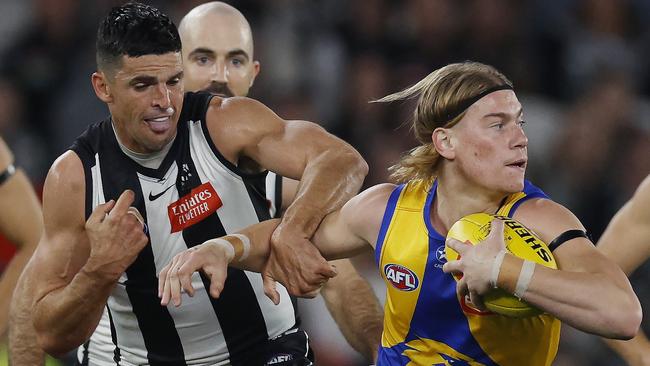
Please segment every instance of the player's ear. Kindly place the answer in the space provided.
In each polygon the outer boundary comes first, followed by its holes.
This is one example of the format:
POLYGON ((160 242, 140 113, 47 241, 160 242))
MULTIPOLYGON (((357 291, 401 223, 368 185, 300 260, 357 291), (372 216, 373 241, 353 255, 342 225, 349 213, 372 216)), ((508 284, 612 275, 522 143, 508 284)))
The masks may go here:
POLYGON ((104 72, 98 71, 92 74, 91 78, 91 82, 94 90, 97 96, 102 102, 107 103, 112 103, 113 99, 111 92, 111 87, 108 82, 107 76, 104 72))
POLYGON ((253 61, 253 76, 250 81, 249 86, 249 88, 253 86, 255 79, 259 73, 261 68, 260 62, 258 61, 253 61))
POLYGON ((452 161, 455 157, 455 148, 453 140, 453 132, 452 130, 440 127, 434 130, 432 134, 432 143, 436 151, 443 157, 452 161))

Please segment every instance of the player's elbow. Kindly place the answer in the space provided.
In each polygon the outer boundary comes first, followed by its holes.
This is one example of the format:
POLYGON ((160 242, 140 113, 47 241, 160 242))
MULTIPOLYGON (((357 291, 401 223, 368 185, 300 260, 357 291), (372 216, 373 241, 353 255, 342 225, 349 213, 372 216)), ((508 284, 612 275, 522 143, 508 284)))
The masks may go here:
POLYGON ((635 296, 633 300, 627 302, 629 303, 616 307, 616 310, 608 309, 602 315, 606 321, 608 333, 605 337, 614 339, 627 340, 634 338, 637 334, 642 320, 642 310, 638 301, 635 296))
POLYGON ((347 145, 346 148, 339 151, 340 156, 337 160, 341 163, 345 164, 348 172, 357 176, 362 180, 365 178, 369 171, 369 167, 367 163, 363 158, 360 153, 351 146, 347 145))
POLYGON ((37 340, 38 344, 45 352, 54 357, 60 358, 63 357, 79 345, 71 344, 65 340, 65 337, 61 337, 53 334, 49 332, 37 332, 37 340))

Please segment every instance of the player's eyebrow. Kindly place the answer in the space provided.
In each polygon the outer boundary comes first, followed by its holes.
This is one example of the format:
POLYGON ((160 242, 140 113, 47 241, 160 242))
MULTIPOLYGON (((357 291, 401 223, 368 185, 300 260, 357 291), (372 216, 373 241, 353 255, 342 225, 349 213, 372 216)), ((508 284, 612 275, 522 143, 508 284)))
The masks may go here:
MULTIPOLYGON (((505 119, 506 118, 511 116, 511 113, 497 112, 495 113, 490 113, 483 116, 482 118, 493 117, 497 117, 505 119)), ((515 115, 516 117, 520 117, 523 113, 523 109, 521 106, 518 111, 515 115)))

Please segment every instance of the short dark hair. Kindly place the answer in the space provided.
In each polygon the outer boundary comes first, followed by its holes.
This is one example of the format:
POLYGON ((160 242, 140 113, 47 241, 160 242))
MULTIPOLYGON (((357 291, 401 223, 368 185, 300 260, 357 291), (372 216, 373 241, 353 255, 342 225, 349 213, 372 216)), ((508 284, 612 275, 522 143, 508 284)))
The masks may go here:
POLYGON ((146 55, 159 55, 171 52, 180 52, 182 47, 177 28, 167 16, 157 9, 151 6, 135 2, 130 2, 120 6, 112 8, 108 15, 103 19, 98 28, 96 44, 96 58, 98 70, 109 71, 121 65, 121 57, 125 55, 131 57, 136 57, 146 55))

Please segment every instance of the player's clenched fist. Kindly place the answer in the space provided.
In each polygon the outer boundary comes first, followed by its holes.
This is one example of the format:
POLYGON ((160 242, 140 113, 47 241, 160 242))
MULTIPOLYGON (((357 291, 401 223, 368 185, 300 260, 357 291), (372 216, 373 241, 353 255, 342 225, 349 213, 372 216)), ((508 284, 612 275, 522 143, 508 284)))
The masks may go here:
POLYGON ((134 191, 126 190, 120 196, 116 202, 112 200, 96 207, 87 221, 85 227, 90 243, 90 255, 85 267, 89 270, 110 279, 117 280, 130 264, 134 261, 138 254, 149 241, 144 231, 144 222, 139 212, 131 205, 134 200, 134 191))

